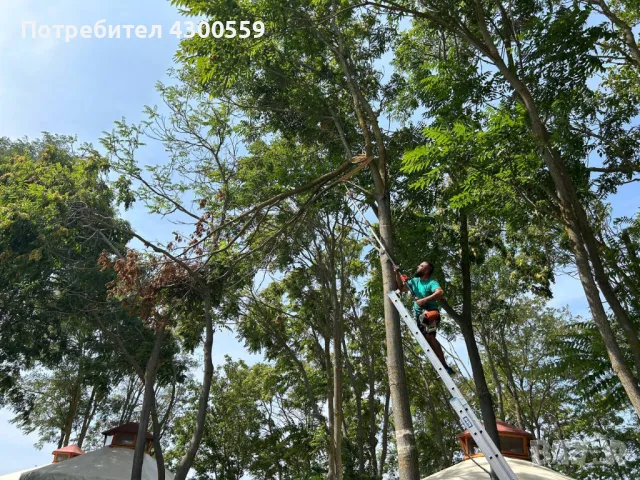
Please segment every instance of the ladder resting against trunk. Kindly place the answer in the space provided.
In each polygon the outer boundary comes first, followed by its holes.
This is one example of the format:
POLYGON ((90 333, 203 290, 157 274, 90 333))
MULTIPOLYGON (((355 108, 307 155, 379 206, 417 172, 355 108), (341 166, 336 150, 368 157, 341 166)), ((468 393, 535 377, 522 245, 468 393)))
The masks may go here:
POLYGON ((451 377, 447 372, 420 331, 416 322, 399 298, 399 291, 390 291, 388 296, 399 313, 412 335, 426 354, 428 359, 444 383, 451 397, 450 402, 464 428, 468 429, 476 443, 484 455, 494 473, 501 480, 517 480, 516 476, 490 437, 451 377))

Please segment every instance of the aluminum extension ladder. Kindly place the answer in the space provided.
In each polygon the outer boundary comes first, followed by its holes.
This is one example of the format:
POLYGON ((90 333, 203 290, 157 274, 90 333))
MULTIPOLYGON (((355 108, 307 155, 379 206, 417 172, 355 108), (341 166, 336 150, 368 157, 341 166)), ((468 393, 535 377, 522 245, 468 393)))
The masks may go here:
POLYGON ((426 353, 428 359, 446 386, 451 397, 450 402, 464 428, 468 429, 476 443, 484 455, 493 471, 500 480, 517 480, 516 476, 490 437, 451 377, 446 371, 420 331, 414 318, 408 311, 400 299, 397 291, 390 291, 388 296, 399 313, 401 318, 404 322, 415 339, 426 353))

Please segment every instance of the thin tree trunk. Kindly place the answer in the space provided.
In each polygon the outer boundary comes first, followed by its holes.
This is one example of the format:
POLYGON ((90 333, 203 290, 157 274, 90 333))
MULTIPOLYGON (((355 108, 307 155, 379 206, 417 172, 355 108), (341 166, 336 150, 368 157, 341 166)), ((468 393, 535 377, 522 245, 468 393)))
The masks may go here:
POLYGON ((388 434, 389 416, 390 400, 391 396, 389 386, 387 389, 385 396, 385 400, 383 416, 383 423, 381 437, 382 444, 381 447, 381 453, 379 466, 378 471, 379 478, 383 478, 384 472, 384 468, 386 464, 386 460, 388 443, 388 434))
POLYGON ((83 422, 79 436, 77 442, 78 447, 82 448, 83 443, 87 433, 89 425, 90 425, 100 400, 96 398, 96 387, 94 386, 92 390, 88 404, 84 415, 83 422))
POLYGON ((636 412, 640 417, 640 389, 625 360, 614 336, 609 334, 611 330, 608 319, 600 311, 601 303, 597 289, 593 290, 596 281, 615 316, 617 321, 625 333, 633 356, 636 369, 640 371, 640 340, 626 312, 615 295, 604 270, 595 239, 584 208, 578 198, 577 193, 560 155, 553 147, 550 135, 538 112, 537 106, 529 89, 511 69, 505 64, 492 39, 486 24, 482 4, 476 0, 478 19, 478 25, 488 49, 483 52, 489 56, 520 98, 529 115, 533 137, 542 150, 542 158, 549 171, 559 202, 563 222, 571 240, 577 268, 595 321, 601 334, 611 360, 614 371, 618 376, 636 412), (592 274, 589 261, 594 270, 592 274))
MULTIPOLYGON (((484 343, 491 372, 495 382, 498 400, 498 406, 500 418, 503 420, 506 418, 504 404, 502 384, 495 363, 494 357, 490 347, 489 335, 484 322, 480 322, 480 331, 482 339, 484 343)), ((523 426, 517 425, 521 428, 523 426)))
MULTIPOLYGON (((419 480, 418 455, 416 445, 407 389, 399 314, 386 294, 396 288, 394 272, 390 261, 383 252, 380 257, 383 282, 385 322, 388 378, 391 393, 398 458, 399 475, 401 480, 419 480)), ((380 236, 389 252, 392 247, 392 232, 391 211, 389 203, 390 197, 386 194, 378 198, 378 213, 380 236)))
MULTIPOLYGON (((368 441, 369 468, 369 472, 375 479, 378 475, 378 468, 376 450, 377 442, 376 403, 375 388, 376 384, 375 367, 375 348, 371 345, 369 335, 362 326, 363 323, 353 309, 356 318, 355 323, 362 340, 362 357, 367 373, 368 392, 367 407, 369 414, 368 441)), ((360 441, 364 444, 364 432, 360 441)), ((361 395, 362 391, 357 394, 361 395)), ((364 423, 362 427, 364 430, 364 423)))
POLYGON ((142 476, 143 463, 145 453, 147 428, 149 424, 150 413, 155 402, 155 382, 159 361, 161 348, 165 334, 165 325, 161 324, 157 331, 153 349, 146 366, 144 374, 144 391, 143 402, 140 416, 131 474, 131 480, 140 480, 142 476))
POLYGON ((368 365, 369 375, 369 389, 368 406, 370 422, 369 429, 369 450, 371 470, 374 477, 378 477, 378 472, 376 452, 377 440, 377 433, 375 399, 375 351, 372 347, 368 365))
POLYGON ((156 458, 156 462, 158 474, 157 480, 165 480, 165 468, 161 442, 161 425, 158 418, 156 401, 154 401, 152 406, 151 413, 153 432, 154 454, 156 458))
POLYGON ((213 372, 212 351, 214 330, 213 326, 211 298, 209 291, 205 291, 203 295, 205 328, 205 337, 203 349, 204 357, 204 371, 202 387, 201 388, 195 426, 192 436, 188 444, 185 455, 181 459, 175 473, 174 480, 185 480, 186 477, 192 465, 204 433, 205 423, 210 391, 212 382, 213 372))
POLYGON ((324 353, 323 361, 325 366, 327 381, 327 409, 328 413, 327 424, 327 455, 328 459, 327 472, 327 480, 336 480, 337 474, 337 463, 336 458, 337 454, 335 442, 335 430, 340 428, 339 423, 336 427, 335 421, 334 404, 335 399, 334 396, 333 363, 331 357, 332 315, 331 307, 332 303, 331 292, 332 273, 328 272, 324 263, 321 251, 319 247, 316 252, 318 266, 324 283, 326 292, 329 292, 329 297, 323 303, 323 308, 324 316, 326 321, 323 336, 324 344, 322 348, 324 353))
MULTIPOLYGON (((61 446, 66 446, 69 444, 74 421, 76 417, 80 397, 82 393, 82 381, 81 374, 79 373, 75 383, 74 388, 72 395, 71 401, 65 423, 63 445, 61 446)), ((80 371, 82 371, 82 367, 80 367, 80 371)))
POLYGON ((488 387, 481 359, 472 324, 472 293, 468 227, 468 219, 466 213, 460 213, 460 231, 461 265, 463 289, 462 316, 458 316, 459 324, 467 348, 475 385, 485 429, 499 450, 500 448, 500 441, 498 433, 492 397, 488 387))
MULTIPOLYGON (((535 136, 544 144, 543 157, 555 183, 566 229, 571 240, 576 264, 583 287, 595 322, 602 336, 615 373, 619 378, 636 412, 640 417, 640 391, 637 380, 633 375, 615 338, 598 294, 597 287, 599 287, 613 312, 618 323, 626 335, 633 357, 636 368, 640 372, 640 341, 633 325, 610 285, 609 280, 604 270, 592 230, 586 221, 586 214, 581 204, 577 201, 575 191, 562 162, 549 145, 549 134, 534 108, 530 113, 535 136)), ((527 99, 527 103, 532 104, 533 100, 527 90, 519 94, 527 99)))
POLYGON ((144 385, 141 379, 141 385, 137 389, 136 396, 134 401, 130 402, 128 409, 126 413, 124 422, 122 423, 127 423, 131 421, 136 408, 138 406, 140 398, 144 391, 144 385))
POLYGON ((575 260, 586 297, 595 323, 600 333, 611 362, 614 373, 618 376, 625 391, 636 413, 640 418, 640 389, 626 361, 609 322, 596 285, 591 274, 586 252, 576 233, 568 229, 575 252, 575 260))
MULTIPOLYGON (((333 316, 333 348, 334 352, 333 367, 333 378, 334 386, 333 390, 334 428, 335 461, 336 465, 336 480, 342 480, 343 475, 342 452, 342 425, 343 421, 342 402, 343 375, 342 368, 342 340, 343 336, 342 315, 342 309, 337 297, 337 292, 336 279, 334 274, 331 283, 332 290, 333 316)), ((330 262, 332 266, 331 271, 335 274, 335 268, 333 268, 333 254, 331 254, 330 262)))
MULTIPOLYGON (((418 454, 416 445, 406 382, 399 315, 387 295, 389 291, 396 289, 395 277, 391 262, 382 252, 380 258, 383 282, 384 308, 388 374, 392 400, 398 459, 399 476, 401 480, 419 480, 418 454)), ((342 34, 334 19, 333 23, 337 45, 331 47, 344 73, 353 103, 354 111, 358 120, 363 138, 366 158, 374 158, 374 141, 377 148, 377 159, 369 164, 375 189, 380 237, 390 255, 393 250, 393 231, 387 167, 387 159, 383 133, 379 125, 377 116, 364 95, 358 83, 343 43, 342 34), (369 126, 373 132, 374 139, 372 139, 369 126)))
POLYGON ((624 332, 633 357, 637 374, 640 374, 640 340, 635 326, 631 320, 626 309, 622 305, 610 282, 609 277, 606 273, 596 241, 590 226, 586 226, 586 231, 585 235, 588 239, 585 243, 593 267, 594 277, 604 296, 615 316, 617 322, 624 332))
POLYGON ((516 383, 514 378, 505 337, 504 332, 501 332, 501 336, 500 340, 503 359, 503 365, 507 380, 507 388, 513 398, 516 410, 516 416, 519 428, 526 428, 526 426, 523 415, 523 411, 516 383))
MULTIPOLYGON (((358 386, 354 370, 347 351, 347 347, 343 337, 342 343, 345 362, 354 393, 354 397, 356 404, 357 426, 357 431, 356 438, 358 454, 358 472, 362 477, 365 473, 365 463, 364 452, 365 442, 364 437, 363 414, 361 392, 358 386)), ((366 358, 366 351, 363 356, 366 358)))
POLYGON ((327 314, 327 323, 326 334, 324 340, 325 361, 327 378, 327 388, 328 392, 327 399, 328 421, 328 447, 327 451, 328 459, 328 471, 327 476, 328 480, 336 480, 337 472, 337 464, 336 457, 338 454, 336 450, 335 437, 335 430, 341 427, 335 424, 334 401, 334 394, 333 369, 330 352, 330 316, 327 314))
POLYGON ((127 386, 125 401, 123 402, 122 409, 120 417, 119 424, 128 423, 125 420, 127 412, 129 408, 129 404, 131 401, 134 392, 135 386, 135 380, 139 377, 129 377, 129 382, 127 386))
POLYGON ((175 368, 175 364, 172 363, 172 369, 173 377, 171 394, 169 403, 162 419, 159 424, 160 430, 160 436, 164 435, 164 430, 167 424, 170 417, 176 401, 176 384, 177 382, 175 368))

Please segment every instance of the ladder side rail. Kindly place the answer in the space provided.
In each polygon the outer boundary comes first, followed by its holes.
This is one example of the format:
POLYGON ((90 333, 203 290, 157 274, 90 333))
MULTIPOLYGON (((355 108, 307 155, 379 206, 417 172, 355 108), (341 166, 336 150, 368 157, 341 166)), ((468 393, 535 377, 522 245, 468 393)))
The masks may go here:
POLYGON ((452 407, 459 417, 463 425, 466 426, 472 437, 484 455, 487 461, 500 480, 512 480, 517 478, 511 468, 486 432, 477 418, 473 422, 470 418, 469 411, 475 418, 475 414, 469 409, 467 411, 458 397, 452 397, 450 401, 452 407), (480 424, 480 428, 476 425, 480 424))
POLYGON ((451 377, 446 371, 420 331, 415 320, 410 314, 394 290, 387 294, 411 333, 426 354, 428 359, 444 383, 452 397, 451 403, 464 428, 468 429, 475 441, 494 471, 501 480, 517 480, 516 476, 490 437, 451 377))

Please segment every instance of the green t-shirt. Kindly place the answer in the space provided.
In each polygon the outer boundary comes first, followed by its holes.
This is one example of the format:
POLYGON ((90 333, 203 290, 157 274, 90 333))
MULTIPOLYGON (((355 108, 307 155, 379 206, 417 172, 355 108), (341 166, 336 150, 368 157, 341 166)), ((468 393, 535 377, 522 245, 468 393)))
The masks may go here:
MULTIPOLYGON (((437 288, 441 288, 437 280, 430 278, 425 280, 415 277, 408 282, 418 299, 427 297, 433 294, 437 288)), ((422 308, 418 306, 416 302, 413 304, 415 314, 420 314, 423 309, 428 310, 439 310, 439 306, 438 302, 434 300, 429 302, 422 308)))

